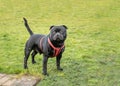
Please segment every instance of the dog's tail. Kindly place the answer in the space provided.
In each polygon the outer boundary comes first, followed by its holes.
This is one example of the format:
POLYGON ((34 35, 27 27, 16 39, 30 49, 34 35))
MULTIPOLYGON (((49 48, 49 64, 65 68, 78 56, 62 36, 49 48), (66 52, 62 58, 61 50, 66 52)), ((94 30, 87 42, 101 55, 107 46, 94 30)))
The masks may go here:
POLYGON ((30 28, 27 22, 27 19, 25 18, 23 18, 24 22, 24 24, 31 36, 32 35, 34 34, 30 28))

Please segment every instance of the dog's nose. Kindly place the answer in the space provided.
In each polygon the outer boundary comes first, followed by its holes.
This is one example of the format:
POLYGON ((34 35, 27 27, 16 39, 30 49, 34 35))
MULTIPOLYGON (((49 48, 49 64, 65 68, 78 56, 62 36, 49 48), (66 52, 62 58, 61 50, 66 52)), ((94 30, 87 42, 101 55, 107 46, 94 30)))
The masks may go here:
POLYGON ((58 36, 60 36, 60 33, 55 34, 58 36))

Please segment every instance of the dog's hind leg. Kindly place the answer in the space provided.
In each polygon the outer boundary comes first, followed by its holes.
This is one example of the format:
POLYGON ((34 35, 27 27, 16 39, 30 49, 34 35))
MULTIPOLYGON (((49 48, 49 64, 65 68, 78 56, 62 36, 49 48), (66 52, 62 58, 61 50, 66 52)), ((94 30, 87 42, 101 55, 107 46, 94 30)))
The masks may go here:
POLYGON ((28 58, 30 54, 30 51, 25 51, 24 64, 24 69, 27 69, 28 68, 27 63, 28 58))
POLYGON ((24 51, 25 55, 24 60, 24 69, 27 69, 29 67, 27 65, 27 61, 29 57, 30 53, 32 50, 32 49, 27 46, 28 44, 26 42, 25 50, 24 51))
POLYGON ((36 63, 35 59, 34 58, 35 56, 38 52, 35 50, 34 49, 31 55, 32 57, 32 62, 33 64, 36 63))

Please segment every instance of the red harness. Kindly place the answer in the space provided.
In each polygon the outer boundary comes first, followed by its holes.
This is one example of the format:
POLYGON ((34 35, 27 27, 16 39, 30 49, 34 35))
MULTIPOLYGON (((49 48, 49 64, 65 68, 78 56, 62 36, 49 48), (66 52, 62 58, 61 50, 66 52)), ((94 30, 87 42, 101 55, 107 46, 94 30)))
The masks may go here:
MULTIPOLYGON (((54 52, 53 57, 55 57, 59 55, 61 51, 65 46, 63 45, 59 48, 54 46, 51 42, 49 38, 48 37, 48 41, 49 45, 53 48, 54 52)), ((44 38, 43 36, 40 40, 40 46, 41 52, 43 52, 42 49, 42 42, 44 38)))
POLYGON ((59 55, 61 51, 65 46, 63 45, 59 48, 54 46, 51 42, 49 38, 48 37, 48 42, 51 47, 53 48, 54 52, 53 57, 55 57, 59 55))

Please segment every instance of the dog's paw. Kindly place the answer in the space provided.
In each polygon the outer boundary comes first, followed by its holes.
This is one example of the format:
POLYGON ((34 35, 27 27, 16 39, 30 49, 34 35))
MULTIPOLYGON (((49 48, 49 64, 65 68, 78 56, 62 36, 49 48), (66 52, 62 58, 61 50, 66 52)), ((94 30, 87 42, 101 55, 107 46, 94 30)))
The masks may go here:
POLYGON ((41 73, 46 76, 50 76, 49 75, 48 73, 43 73, 45 72, 41 73))
POLYGON ((24 65, 24 69, 29 69, 27 68, 29 67, 24 65))
POLYGON ((32 61, 32 64, 35 64, 36 62, 37 61, 32 61))
POLYGON ((63 68, 57 68, 57 70, 62 71, 63 71, 63 68))

